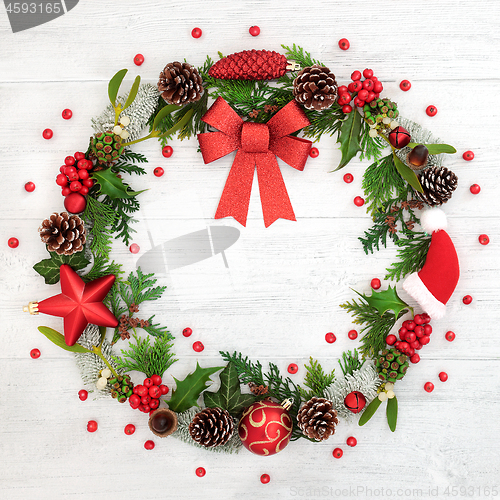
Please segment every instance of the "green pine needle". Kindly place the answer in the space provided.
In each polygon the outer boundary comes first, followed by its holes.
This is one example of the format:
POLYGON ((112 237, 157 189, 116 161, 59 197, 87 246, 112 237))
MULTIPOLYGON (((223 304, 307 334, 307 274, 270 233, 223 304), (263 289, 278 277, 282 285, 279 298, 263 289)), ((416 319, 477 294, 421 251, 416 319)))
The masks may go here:
POLYGON ((370 128, 366 122, 362 123, 361 141, 361 145, 362 151, 359 158, 360 160, 367 159, 372 159, 376 161, 380 159, 382 155, 382 150, 386 148, 387 142, 380 138, 380 136, 372 137, 369 134, 370 128))
POLYGON ((309 365, 305 365, 307 373, 304 379, 304 385, 308 387, 311 391, 307 391, 301 388, 299 389, 304 400, 310 400, 313 396, 325 398, 324 392, 326 388, 334 382, 335 378, 335 370, 328 374, 325 373, 320 363, 316 359, 315 361, 311 356, 309 360, 309 365))
POLYGON ((282 46, 285 50, 285 57, 290 60, 293 60, 300 64, 302 68, 310 66, 317 64, 320 66, 324 66, 321 62, 317 60, 312 58, 311 54, 307 52, 301 47, 293 44, 292 48, 282 44, 282 46))
POLYGON ((134 152, 127 148, 122 154, 117 162, 112 166, 112 170, 117 173, 125 173, 130 174, 145 175, 146 173, 145 169, 133 163, 146 163, 148 162, 147 158, 143 155, 139 153, 134 152))
POLYGON ((348 351, 344 352, 340 361, 339 359, 339 364, 341 368, 345 377, 348 374, 353 375, 354 370, 358 370, 363 366, 363 361, 359 359, 359 355, 356 349, 354 349, 354 352, 348 351))
MULTIPOLYGON (((110 207, 117 214, 117 218, 111 227, 112 233, 116 233, 116 238, 123 240, 124 244, 128 246, 136 230, 131 227, 132 222, 133 223, 138 221, 131 216, 126 214, 131 214, 139 210, 140 206, 135 196, 130 198, 110 198, 109 196, 105 196, 102 201, 102 202, 110 207)), ((122 183, 126 186, 128 184, 122 183)))
POLYGON ((111 242, 112 238, 110 228, 117 222, 117 215, 113 209, 106 204, 99 201, 92 196, 87 196, 87 204, 82 216, 83 220, 90 226, 91 239, 90 248, 91 252, 95 255, 102 255, 107 261, 111 250, 111 242))

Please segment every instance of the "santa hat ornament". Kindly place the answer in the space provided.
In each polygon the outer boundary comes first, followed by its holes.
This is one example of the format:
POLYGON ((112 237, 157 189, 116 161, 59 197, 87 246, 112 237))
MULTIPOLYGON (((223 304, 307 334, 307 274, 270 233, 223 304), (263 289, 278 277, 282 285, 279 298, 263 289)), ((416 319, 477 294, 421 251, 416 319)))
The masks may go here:
POLYGON ((454 291, 459 280, 459 263, 454 244, 445 230, 447 226, 446 214, 439 208, 433 208, 423 212, 421 216, 421 225, 425 232, 432 233, 431 242, 426 258, 426 262, 420 271, 412 274, 403 282, 403 289, 412 296, 432 319, 438 319, 444 317, 446 310, 446 304, 454 291))

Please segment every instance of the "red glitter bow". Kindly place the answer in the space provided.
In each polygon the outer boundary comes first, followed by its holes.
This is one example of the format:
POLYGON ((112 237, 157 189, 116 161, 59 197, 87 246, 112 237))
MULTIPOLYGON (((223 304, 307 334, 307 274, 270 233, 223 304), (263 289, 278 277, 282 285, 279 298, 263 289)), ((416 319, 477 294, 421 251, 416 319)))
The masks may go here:
POLYGON ((205 165, 238 149, 230 171, 215 215, 216 219, 232 216, 245 227, 255 167, 257 167, 257 173, 265 226, 268 227, 279 218, 296 220, 276 158, 277 156, 293 168, 303 171, 311 146, 311 141, 288 135, 310 124, 305 114, 296 101, 292 101, 285 106, 265 124, 243 121, 224 99, 219 97, 201 119, 219 131, 197 134, 205 165))

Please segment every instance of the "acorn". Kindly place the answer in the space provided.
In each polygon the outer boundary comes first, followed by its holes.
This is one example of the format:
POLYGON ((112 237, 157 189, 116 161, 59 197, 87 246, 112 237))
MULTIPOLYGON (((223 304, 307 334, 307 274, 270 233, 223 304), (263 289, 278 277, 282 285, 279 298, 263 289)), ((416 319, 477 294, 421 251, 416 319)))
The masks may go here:
POLYGON ((419 144, 410 151, 407 156, 407 162, 410 167, 414 170, 418 170, 423 168, 427 165, 428 161, 429 152, 426 146, 422 144, 419 144))

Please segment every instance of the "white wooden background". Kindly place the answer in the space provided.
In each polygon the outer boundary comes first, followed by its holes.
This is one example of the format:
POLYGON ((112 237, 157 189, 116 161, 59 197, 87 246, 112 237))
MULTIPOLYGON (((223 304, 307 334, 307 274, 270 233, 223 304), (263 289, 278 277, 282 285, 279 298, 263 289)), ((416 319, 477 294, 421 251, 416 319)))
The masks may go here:
MULTIPOLYGON (((448 0, 411 2, 267 1, 260 0, 232 2, 192 0, 188 2, 82 0, 70 13, 54 21, 13 35, 3 5, 0 9, 0 183, 2 187, 0 241, 2 327, 0 357, 0 498, 18 499, 287 498, 407 498, 428 497, 447 498, 446 493, 481 498, 500 489, 499 429, 498 262, 499 221, 498 172, 499 20, 499 1, 448 0), (166 63, 184 59, 198 66, 206 58, 252 48, 280 49, 280 44, 298 43, 328 65, 344 84, 354 69, 372 68, 385 87, 384 94, 398 103, 403 115, 420 123, 458 150, 445 164, 459 175, 459 188, 445 208, 462 267, 461 279, 443 320, 433 322, 432 342, 421 351, 422 360, 397 387, 401 410, 396 434, 389 431, 383 410, 364 428, 342 422, 333 438, 324 443, 294 442, 278 455, 262 459, 243 450, 236 456, 204 452, 174 439, 155 439, 156 449, 147 452, 142 444, 151 437, 144 414, 108 400, 81 402, 76 394, 83 386, 72 355, 52 345, 36 329, 41 323, 61 330, 61 319, 45 316, 32 317, 22 313, 22 304, 59 293, 35 273, 31 266, 47 255, 36 231, 42 219, 64 207, 54 179, 65 156, 86 147, 91 130, 90 119, 99 114, 107 103, 107 81, 119 68, 130 68, 129 85, 136 73, 153 84, 166 63), (92 435, 86 431, 86 421, 96 419, 100 429, 92 435), (409 79, 413 86, 407 94, 398 89, 401 79, 409 79), (134 436, 125 436, 123 429, 128 422, 138 426, 134 436), (145 63, 139 68, 132 63, 135 53, 144 53, 145 63), (429 103, 438 107, 438 114, 430 119, 424 112, 429 103), (487 247, 477 243, 479 234, 487 233, 492 241, 487 247), (345 451, 342 460, 333 459, 331 451, 339 445, 345 451), (469 148, 477 155, 469 164, 460 155, 469 148), (345 36, 352 48, 342 52, 336 43, 345 36), (247 31, 253 24, 261 27, 261 35, 254 39, 247 31), (60 117, 63 108, 72 108, 73 118, 67 122, 60 117), (348 448, 344 442, 351 434, 359 440, 356 448, 348 448), (437 386, 431 395, 422 389, 428 379, 437 386), (472 182, 483 188, 477 197, 468 192, 472 182), (6 246, 11 235, 21 242, 16 250, 6 246), (443 339, 448 329, 457 332, 455 343, 443 339), (49 126, 55 136, 48 142, 40 134, 49 126), (37 184, 33 194, 23 190, 27 180, 37 184), (189 34, 196 25, 204 31, 198 40, 189 34), (43 353, 37 361, 28 355, 35 346, 43 353), (450 380, 442 384, 436 376, 444 369, 450 380), (470 306, 461 304, 465 293, 475 298, 470 306), (198 466, 207 468, 204 479, 194 475, 198 466), (270 484, 260 484, 261 473, 271 474, 270 484)), ((351 202, 361 191, 361 176, 368 163, 355 160, 342 172, 328 173, 340 160, 335 139, 326 137, 319 142, 320 157, 309 160, 303 173, 285 166, 282 170, 298 222, 280 220, 265 230, 255 183, 247 229, 230 219, 214 222, 213 217, 233 157, 204 166, 194 140, 172 143, 175 153, 169 160, 162 157, 159 144, 151 141, 136 148, 149 157, 148 175, 133 180, 133 188, 144 190, 136 243, 148 250, 147 227, 157 243, 217 223, 241 228, 239 241, 227 251, 228 270, 219 256, 165 276, 161 282, 169 286, 163 300, 143 308, 145 313, 155 313, 176 337, 175 349, 180 359, 163 379, 170 385, 194 369, 197 359, 204 367, 221 363, 218 350, 238 350, 262 362, 275 361, 284 371, 291 361, 302 367, 293 379, 301 383, 308 356, 319 358, 326 370, 337 366, 339 354, 358 345, 347 338, 351 318, 337 304, 354 297, 350 287, 368 293, 371 277, 381 277, 396 255, 393 247, 366 258, 357 239, 370 224, 369 216, 351 202), (195 339, 204 342, 205 350, 197 355, 190 346, 195 339), (348 186, 341 178, 349 170, 356 180, 348 186), (331 330, 338 340, 330 346, 323 338, 331 330), (151 175, 157 165, 166 169, 162 179, 151 175), (180 333, 188 325, 195 331, 189 340, 180 333)), ((132 271, 136 259, 119 243, 113 256, 132 271)))

